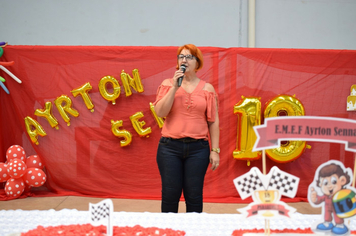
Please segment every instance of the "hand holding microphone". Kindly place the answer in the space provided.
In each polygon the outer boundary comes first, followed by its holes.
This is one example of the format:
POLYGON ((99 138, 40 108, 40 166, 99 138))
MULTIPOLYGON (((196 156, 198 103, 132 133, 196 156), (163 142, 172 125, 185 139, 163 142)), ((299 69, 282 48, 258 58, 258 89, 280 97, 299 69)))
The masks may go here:
MULTIPOLYGON (((178 87, 180 87, 181 86, 184 75, 178 78, 178 87)), ((184 73, 185 73, 186 67, 183 63, 180 67, 180 70, 184 73)))

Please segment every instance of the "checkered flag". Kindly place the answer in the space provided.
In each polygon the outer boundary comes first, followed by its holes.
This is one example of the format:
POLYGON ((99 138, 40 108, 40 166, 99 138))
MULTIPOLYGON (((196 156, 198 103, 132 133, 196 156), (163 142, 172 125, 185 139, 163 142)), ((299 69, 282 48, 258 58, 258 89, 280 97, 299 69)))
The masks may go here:
POLYGON ((250 171, 243 175, 234 179, 233 181, 238 192, 241 198, 244 199, 252 195, 254 191, 261 190, 265 190, 265 188, 261 178, 262 174, 258 168, 254 167, 250 169, 250 171))
POLYGON ((269 190, 279 190, 280 194, 291 198, 294 198, 297 192, 298 187, 299 183, 299 178, 288 173, 280 170, 278 167, 274 166, 270 171, 268 175, 270 175, 269 182, 267 188, 269 190))
POLYGON ((89 207, 91 223, 96 226, 99 225, 105 225, 107 228, 107 236, 112 236, 113 234, 112 216, 113 212, 113 203, 111 199, 106 199, 96 204, 89 203, 89 207))

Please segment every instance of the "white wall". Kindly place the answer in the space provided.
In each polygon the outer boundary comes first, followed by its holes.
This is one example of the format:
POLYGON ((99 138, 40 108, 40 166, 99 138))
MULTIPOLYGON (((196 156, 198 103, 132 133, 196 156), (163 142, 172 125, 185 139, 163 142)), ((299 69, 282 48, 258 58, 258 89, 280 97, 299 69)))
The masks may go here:
MULTIPOLYGON (((247 47, 248 33, 248 0, 100 0, 1 0, 0 15, 0 41, 6 41, 12 45, 109 45, 132 46, 177 46, 187 43, 193 43, 199 46, 234 47, 247 47)), ((356 0, 256 0, 256 47, 273 48, 295 48, 356 49, 356 0)))
POLYGON ((279 48, 305 48, 328 49, 356 49, 356 0, 306 0, 302 1, 298 0, 256 0, 256 47, 279 48))

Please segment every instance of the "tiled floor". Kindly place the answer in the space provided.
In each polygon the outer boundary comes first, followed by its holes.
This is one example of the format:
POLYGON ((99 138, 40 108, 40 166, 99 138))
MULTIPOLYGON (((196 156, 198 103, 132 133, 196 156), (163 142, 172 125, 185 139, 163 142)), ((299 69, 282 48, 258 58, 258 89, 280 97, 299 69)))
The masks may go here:
MULTIPOLYGON (((104 199, 97 198, 68 196, 62 196, 58 197, 29 197, 21 199, 16 199, 8 201, 0 201, 0 210, 14 210, 18 209, 27 210, 46 210, 53 209, 58 210, 65 209, 74 209, 86 211, 89 207, 89 203, 97 203, 104 199)), ((160 200, 147 200, 125 199, 112 199, 114 206, 114 211, 139 212, 160 212, 160 200)), ((207 213, 220 214, 225 214, 227 213, 231 214, 238 213, 236 209, 246 206, 246 204, 222 203, 204 203, 203 211, 207 213)), ((288 203, 288 205, 297 209, 297 212, 304 214, 321 214, 321 208, 312 208, 307 202, 302 202, 298 203, 288 203)), ((185 212, 185 202, 180 202, 179 212, 185 212)))

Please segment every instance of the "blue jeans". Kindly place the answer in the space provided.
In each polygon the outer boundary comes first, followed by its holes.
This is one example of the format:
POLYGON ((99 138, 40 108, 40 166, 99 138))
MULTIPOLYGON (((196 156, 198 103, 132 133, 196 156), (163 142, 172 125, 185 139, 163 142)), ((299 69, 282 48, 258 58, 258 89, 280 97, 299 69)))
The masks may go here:
POLYGON ((183 192, 186 203, 186 212, 202 212, 203 204, 203 191, 204 179, 209 162, 210 151, 209 142, 205 140, 194 140, 189 138, 181 139, 176 139, 161 137, 157 152, 157 162, 161 177, 162 185, 162 195, 161 212, 178 212, 179 201, 183 190, 183 192))

